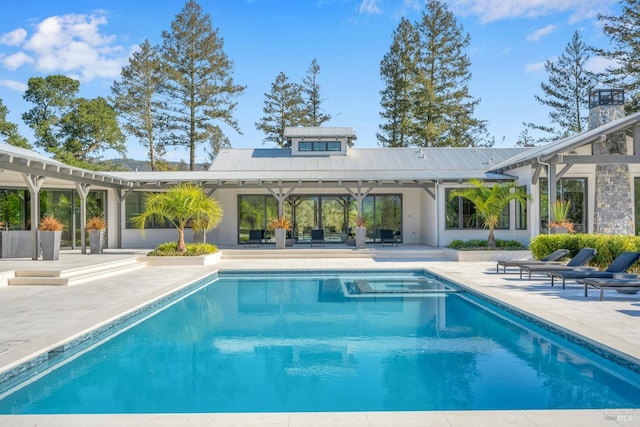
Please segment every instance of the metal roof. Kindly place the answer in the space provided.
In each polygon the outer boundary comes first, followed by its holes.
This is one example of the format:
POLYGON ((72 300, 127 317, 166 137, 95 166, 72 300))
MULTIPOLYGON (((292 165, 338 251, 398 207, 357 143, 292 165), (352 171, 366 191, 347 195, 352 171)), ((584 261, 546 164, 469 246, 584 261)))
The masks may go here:
POLYGON ((307 156, 292 156, 290 149, 227 149, 220 152, 208 171, 178 172, 110 172, 111 175, 138 182, 142 187, 150 189, 158 188, 184 181, 193 181, 205 186, 262 186, 271 183, 318 187, 325 183, 374 183, 378 185, 421 185, 438 180, 449 181, 476 178, 492 180, 514 179, 510 176, 487 171, 487 167, 531 149, 521 148, 383 148, 379 149, 350 149, 347 155, 307 156))
POLYGON ((284 136, 286 139, 295 138, 317 137, 324 138, 332 137, 341 138, 348 138, 353 140, 358 139, 352 127, 285 127, 284 136))
POLYGON ((511 169, 532 163, 545 162, 554 156, 579 147, 597 140, 604 137, 608 134, 616 132, 634 125, 640 121, 640 113, 635 113, 574 136, 554 141, 545 145, 531 149, 513 157, 505 160, 487 169, 497 173, 503 173, 511 169))
POLYGON ((119 188, 124 187, 132 187, 134 184, 120 177, 116 177, 107 173, 92 171, 67 165, 63 163, 49 158, 34 151, 6 144, 0 143, 0 168, 33 175, 50 177, 75 182, 119 188))

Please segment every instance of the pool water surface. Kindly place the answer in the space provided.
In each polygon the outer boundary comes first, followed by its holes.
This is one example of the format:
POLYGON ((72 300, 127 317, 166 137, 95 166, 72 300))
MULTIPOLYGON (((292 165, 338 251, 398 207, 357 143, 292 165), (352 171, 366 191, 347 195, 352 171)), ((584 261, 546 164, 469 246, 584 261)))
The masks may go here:
POLYGON ((392 272, 357 272, 220 274, 217 280, 107 341, 2 395, 0 413, 139 413, 377 411, 640 408, 639 375, 545 330, 524 322, 495 307, 483 306, 482 302, 455 285, 434 281, 434 276, 417 270, 392 272), (370 291, 360 293, 355 283, 370 285, 370 291))

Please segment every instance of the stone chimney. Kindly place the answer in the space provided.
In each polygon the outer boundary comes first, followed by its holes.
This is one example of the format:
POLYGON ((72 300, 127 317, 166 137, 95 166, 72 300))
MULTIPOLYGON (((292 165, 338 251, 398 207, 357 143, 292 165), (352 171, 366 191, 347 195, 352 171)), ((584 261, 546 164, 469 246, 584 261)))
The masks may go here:
MULTIPOLYGON (((634 235, 635 231, 633 212, 632 187, 628 164, 624 163, 597 163, 596 168, 595 190, 594 233, 634 235)), ((590 94, 589 130, 593 129, 624 117, 624 91, 619 89, 599 89, 590 94)), ((596 161, 599 156, 623 156, 627 154, 626 136, 624 131, 608 134, 605 140, 593 142, 592 153, 596 161)))

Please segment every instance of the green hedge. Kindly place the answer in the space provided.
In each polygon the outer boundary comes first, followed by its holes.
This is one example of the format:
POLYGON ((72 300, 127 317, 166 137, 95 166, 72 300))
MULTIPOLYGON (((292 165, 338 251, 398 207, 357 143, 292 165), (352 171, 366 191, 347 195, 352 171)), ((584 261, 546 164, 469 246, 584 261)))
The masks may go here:
MULTIPOLYGON (((467 241, 459 240, 453 240, 447 247, 452 249, 465 250, 472 250, 482 248, 488 248, 488 239, 472 239, 467 241)), ((504 240, 496 239, 496 249, 503 250, 517 250, 528 249, 522 245, 519 241, 515 240, 504 240)))
MULTIPOLYGON (((593 248, 598 251, 597 255, 592 259, 589 265, 598 267, 604 269, 621 253, 625 251, 635 251, 640 252, 640 236, 611 235, 593 234, 556 234, 552 235, 542 234, 536 237, 531 241, 530 248, 535 259, 539 259, 558 249, 568 249, 571 257, 575 256, 582 248, 587 247, 593 248)), ((631 271, 639 271, 640 267, 636 265, 631 271)))

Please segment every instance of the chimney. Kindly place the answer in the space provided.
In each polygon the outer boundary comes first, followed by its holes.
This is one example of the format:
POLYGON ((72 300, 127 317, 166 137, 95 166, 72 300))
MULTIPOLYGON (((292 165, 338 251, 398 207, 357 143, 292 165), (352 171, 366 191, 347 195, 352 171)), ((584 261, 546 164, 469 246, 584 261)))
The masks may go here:
POLYGON ((591 130, 620 118, 624 117, 624 91, 621 89, 599 89, 589 93, 589 130, 591 130))
MULTIPOLYGON (((618 161, 612 156, 625 156, 627 152, 627 140, 624 130, 607 134, 605 139, 592 142, 592 155, 596 165, 594 222, 594 233, 635 235, 635 227, 633 214, 632 185, 628 164, 622 159, 618 161)), ((589 118, 589 129, 591 130, 624 117, 624 91, 620 89, 600 89, 590 93, 589 100, 590 107, 589 118)))

